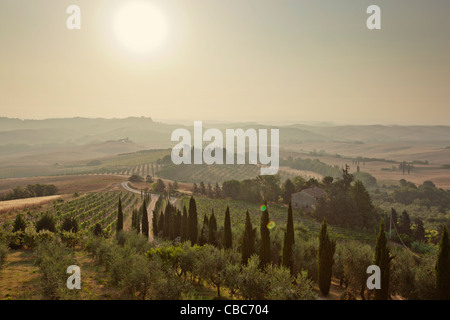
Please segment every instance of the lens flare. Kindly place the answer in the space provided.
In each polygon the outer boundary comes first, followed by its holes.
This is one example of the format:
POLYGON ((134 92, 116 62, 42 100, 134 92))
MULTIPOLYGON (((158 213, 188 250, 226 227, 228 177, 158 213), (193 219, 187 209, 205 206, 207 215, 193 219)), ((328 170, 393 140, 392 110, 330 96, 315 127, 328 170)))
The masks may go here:
POLYGON ((267 208, 266 205, 263 205, 260 207, 261 211, 266 211, 267 208))
POLYGON ((270 230, 274 228, 275 226, 275 222, 274 221, 270 221, 267 225, 267 228, 270 230))

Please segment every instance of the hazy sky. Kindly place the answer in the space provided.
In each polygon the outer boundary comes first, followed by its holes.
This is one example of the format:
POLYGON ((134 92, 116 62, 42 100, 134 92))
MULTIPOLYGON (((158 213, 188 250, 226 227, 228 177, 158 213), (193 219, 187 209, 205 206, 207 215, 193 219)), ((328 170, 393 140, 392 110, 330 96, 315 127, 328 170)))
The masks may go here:
POLYGON ((138 45, 150 44, 153 50, 146 53, 136 53, 122 36, 130 23, 140 20, 126 15, 125 4, 135 0, 0 0, 0 116, 27 118, 72 117, 107 117, 150 116, 155 119, 255 121, 276 122, 331 121, 341 123, 450 124, 450 0, 400 0, 392 1, 370 0, 295 0, 146 0, 163 16, 163 22, 155 26, 155 34, 136 39, 138 45), (369 31, 366 27, 367 7, 374 3, 381 7, 382 30, 369 31), (66 8, 73 3, 81 7, 81 30, 67 30, 66 25, 66 8))

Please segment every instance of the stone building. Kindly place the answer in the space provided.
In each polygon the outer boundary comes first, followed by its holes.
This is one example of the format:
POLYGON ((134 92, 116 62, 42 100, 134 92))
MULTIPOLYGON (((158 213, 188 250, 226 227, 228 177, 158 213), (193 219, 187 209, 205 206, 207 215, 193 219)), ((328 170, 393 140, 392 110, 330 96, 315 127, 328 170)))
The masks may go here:
POLYGON ((310 212, 316 208, 316 204, 318 199, 326 194, 326 192, 320 188, 316 187, 312 187, 293 194, 292 193, 291 198, 292 208, 299 208, 306 212, 310 212))

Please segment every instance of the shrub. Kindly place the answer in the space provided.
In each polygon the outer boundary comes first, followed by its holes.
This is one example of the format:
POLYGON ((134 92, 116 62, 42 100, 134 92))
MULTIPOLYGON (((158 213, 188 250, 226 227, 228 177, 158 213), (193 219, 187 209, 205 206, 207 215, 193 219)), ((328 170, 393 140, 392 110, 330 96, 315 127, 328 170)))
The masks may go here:
POLYGON ((103 228, 102 227, 99 223, 96 223, 93 231, 93 234, 98 237, 103 236, 104 236, 103 228))
POLYGON ((143 182, 144 180, 144 178, 139 175, 135 174, 131 175, 133 176, 130 176, 128 180, 131 182, 143 182))
POLYGON ((15 232, 20 231, 25 232, 26 226, 27 226, 26 222, 23 217, 23 215, 19 213, 20 214, 17 214, 13 225, 13 229, 12 232, 15 232))
POLYGON ((73 248, 77 245, 80 244, 81 240, 80 234, 70 231, 62 231, 60 237, 61 237, 61 241, 69 248, 73 248))
POLYGON ((309 276, 308 275, 307 271, 302 270, 297 276, 295 280, 296 285, 299 295, 298 299, 301 300, 313 300, 317 299, 317 296, 313 289, 313 282, 309 276))
POLYGON ((49 241, 47 242, 38 244, 35 250, 35 264, 39 267, 39 271, 41 275, 40 281, 43 298, 52 300, 72 298, 76 297, 78 293, 78 290, 71 290, 67 289, 66 283, 68 276, 66 273, 67 267, 74 264, 73 252, 69 251, 65 246, 55 241, 49 241))
POLYGON ((65 217, 62 223, 61 228, 64 231, 70 231, 75 233, 79 231, 79 228, 77 220, 73 217, 65 217))
POLYGON ((14 250, 22 248, 24 240, 23 241, 24 236, 24 232, 22 231, 18 231, 16 232, 12 232, 6 235, 8 245, 9 243, 9 248, 14 250))
POLYGON ((315 237, 304 241, 306 240, 301 239, 297 239, 293 247, 294 267, 294 273, 298 273, 303 270, 307 271, 308 275, 312 280, 317 281, 317 261, 318 239, 315 237))
POLYGON ((366 272, 368 266, 372 264, 373 250, 369 245, 360 243, 355 241, 352 241, 342 245, 342 261, 343 265, 344 277, 348 283, 350 288, 356 292, 360 293, 362 299, 365 299, 364 293, 366 288, 366 281, 368 276, 366 272))
POLYGON ((256 255, 252 255, 248 261, 246 266, 242 266, 242 270, 237 279, 239 289, 239 293, 243 299, 250 300, 262 300, 266 297, 269 290, 269 281, 267 277, 264 272, 259 269, 259 257, 256 255))
POLYGON ((24 235, 24 245, 29 249, 33 249, 36 247, 37 243, 37 233, 35 229, 33 228, 26 228, 24 235))
POLYGON ((155 281, 154 274, 154 270, 151 266, 151 264, 144 256, 137 254, 131 254, 125 262, 129 268, 128 272, 124 273, 119 281, 119 286, 122 288, 126 298, 138 298, 143 300, 147 297, 151 284, 155 281))
POLYGON ((433 253, 437 255, 437 246, 434 246, 423 242, 415 241, 411 243, 411 249, 416 252, 422 254, 429 253, 433 253))
POLYGON ((56 226, 55 221, 53 217, 46 213, 47 214, 42 215, 40 219, 37 221, 36 226, 36 231, 39 232, 42 230, 47 230, 51 232, 56 232, 56 226))
POLYGON ((2 269, 6 262, 6 260, 8 252, 8 247, 2 242, 0 242, 0 270, 2 269))
POLYGON ((150 299, 161 300, 178 300, 187 294, 189 295, 190 287, 188 283, 182 278, 177 276, 171 272, 167 272, 164 266, 157 261, 151 261, 150 269, 152 270, 152 274, 153 282, 151 286, 150 295, 149 294, 150 299))

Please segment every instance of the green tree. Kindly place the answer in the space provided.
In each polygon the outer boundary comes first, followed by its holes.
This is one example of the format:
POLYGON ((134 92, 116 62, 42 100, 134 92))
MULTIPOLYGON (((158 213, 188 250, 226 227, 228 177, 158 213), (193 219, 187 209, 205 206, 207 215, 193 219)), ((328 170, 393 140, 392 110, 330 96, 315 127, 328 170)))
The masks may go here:
POLYGON ((336 240, 331 240, 328 235, 326 219, 324 217, 319 235, 319 245, 317 257, 318 257, 318 278, 319 286, 320 290, 324 296, 328 295, 331 283, 332 269, 334 261, 334 255, 336 247, 336 240))
POLYGON ((94 228, 93 232, 96 237, 100 237, 103 233, 103 231, 102 227, 100 223, 96 223, 94 228))
POLYGON ((45 214, 41 216, 41 218, 37 221, 36 226, 36 231, 38 232, 42 230, 47 230, 51 232, 56 232, 56 228, 55 219, 50 215, 46 213, 45 214))
POLYGON ((165 218, 163 211, 162 210, 159 216, 158 227, 158 234, 162 236, 164 236, 164 232, 165 218))
POLYGON ((182 217, 181 212, 178 208, 176 211, 175 219, 175 223, 174 228, 175 234, 174 236, 176 237, 180 237, 181 239, 181 231, 182 217))
POLYGON ((164 183, 161 179, 157 179, 157 180, 153 185, 152 187, 155 192, 159 192, 162 193, 166 191, 166 185, 164 183))
POLYGON ((203 181, 201 181, 200 184, 200 188, 199 190, 202 195, 206 195, 206 189, 205 185, 203 181))
POLYGON ((248 260, 255 252, 255 242, 254 231, 248 210, 247 209, 246 215, 246 219, 243 236, 242 238, 241 253, 241 261, 243 265, 247 264, 248 260))
POLYGON ((139 234, 141 233, 141 214, 139 210, 137 210, 136 215, 136 233, 139 234))
POLYGON ((199 193, 199 191, 198 187, 196 183, 194 183, 193 186, 193 194, 195 195, 199 193))
POLYGON ((117 221, 116 228, 116 233, 118 233, 123 230, 123 215, 121 199, 119 196, 118 209, 117 221))
POLYGON ((158 235, 158 230, 159 232, 158 225, 158 221, 159 215, 158 217, 158 212, 154 210, 153 212, 152 221, 152 232, 154 237, 158 235))
POLYGON ((149 236, 149 224, 147 208, 145 199, 143 200, 142 209, 142 233, 148 240, 149 236))
POLYGON ((202 246, 206 244, 208 239, 208 233, 209 221, 208 216, 205 212, 204 216, 203 223, 198 242, 199 245, 202 246))
POLYGON ((413 236, 414 236, 414 239, 418 241, 425 241, 425 230, 423 221, 419 218, 416 218, 415 221, 415 225, 416 225, 413 236))
POLYGON ((287 220, 286 231, 284 237, 283 251, 282 262, 283 266, 284 266, 289 269, 292 274, 294 265, 293 256, 293 246, 295 242, 294 235, 294 228, 291 201, 289 201, 288 214, 287 220))
POLYGON ((181 226, 181 241, 183 242, 187 240, 188 240, 188 216, 186 206, 183 206, 183 210, 181 226))
POLYGON ((288 203, 291 199, 291 195, 295 192, 295 187, 291 180, 289 179, 288 179, 284 182, 282 190, 282 198, 284 203, 288 203))
POLYGON ((384 221, 380 222, 379 232, 376 241, 375 251, 374 256, 374 264, 380 268, 381 275, 380 276, 380 283, 381 287, 380 289, 376 289, 374 294, 376 300, 387 300, 389 296, 390 265, 392 258, 393 258, 390 254, 390 250, 387 244, 387 238, 385 234, 385 230, 384 221))
POLYGON ((214 189, 214 197, 217 198, 221 198, 222 194, 222 191, 218 183, 216 182, 214 189))
POLYGON ((411 228, 411 223, 409 215, 406 210, 404 210, 400 218, 399 227, 399 232, 400 234, 404 234, 410 236, 412 235, 411 228))
POLYGON ((435 267, 437 295, 438 299, 446 300, 450 300, 450 248, 449 237, 446 225, 444 225, 439 246, 439 251, 435 267))
POLYGON ((228 206, 227 206, 225 214, 224 225, 223 245, 223 247, 226 249, 231 249, 232 247, 232 235, 231 224, 230 211, 228 206))
POLYGON ((239 196, 241 192, 241 186, 239 181, 235 180, 229 180, 224 182, 223 183, 222 187, 222 191, 224 198, 229 197, 233 199, 237 199, 239 196))
POLYGON ((374 207, 372 201, 368 192, 363 183, 359 179, 349 188, 349 193, 354 203, 355 217, 360 221, 359 224, 363 226, 372 226, 377 224, 376 218, 376 214, 374 214, 374 207))
POLYGON ((13 229, 12 232, 15 232, 20 231, 25 232, 26 227, 27 225, 25 220, 22 214, 20 213, 18 214, 17 214, 13 225, 13 229))
POLYGON ((188 239, 191 241, 191 245, 195 245, 197 243, 198 233, 197 209, 196 204, 194 197, 190 198, 189 206, 188 227, 188 239))
POLYGON ((78 223, 75 217, 65 217, 62 223, 61 228, 62 230, 70 232, 74 232, 74 233, 78 232, 79 228, 78 223))
POLYGON ((398 229, 398 215, 395 209, 393 208, 391 208, 391 212, 392 222, 394 225, 394 227, 398 229))
POLYGON ((269 221, 269 214, 267 206, 267 203, 265 203, 263 211, 261 215, 260 232, 261 240, 259 258, 260 256, 260 267, 263 268, 267 265, 272 261, 271 247, 270 238, 270 231, 268 227, 269 221))
POLYGON ((212 245, 217 246, 218 245, 217 240, 217 223, 214 212, 214 209, 212 209, 212 213, 210 219, 209 218, 208 233, 208 238, 207 243, 212 245))

